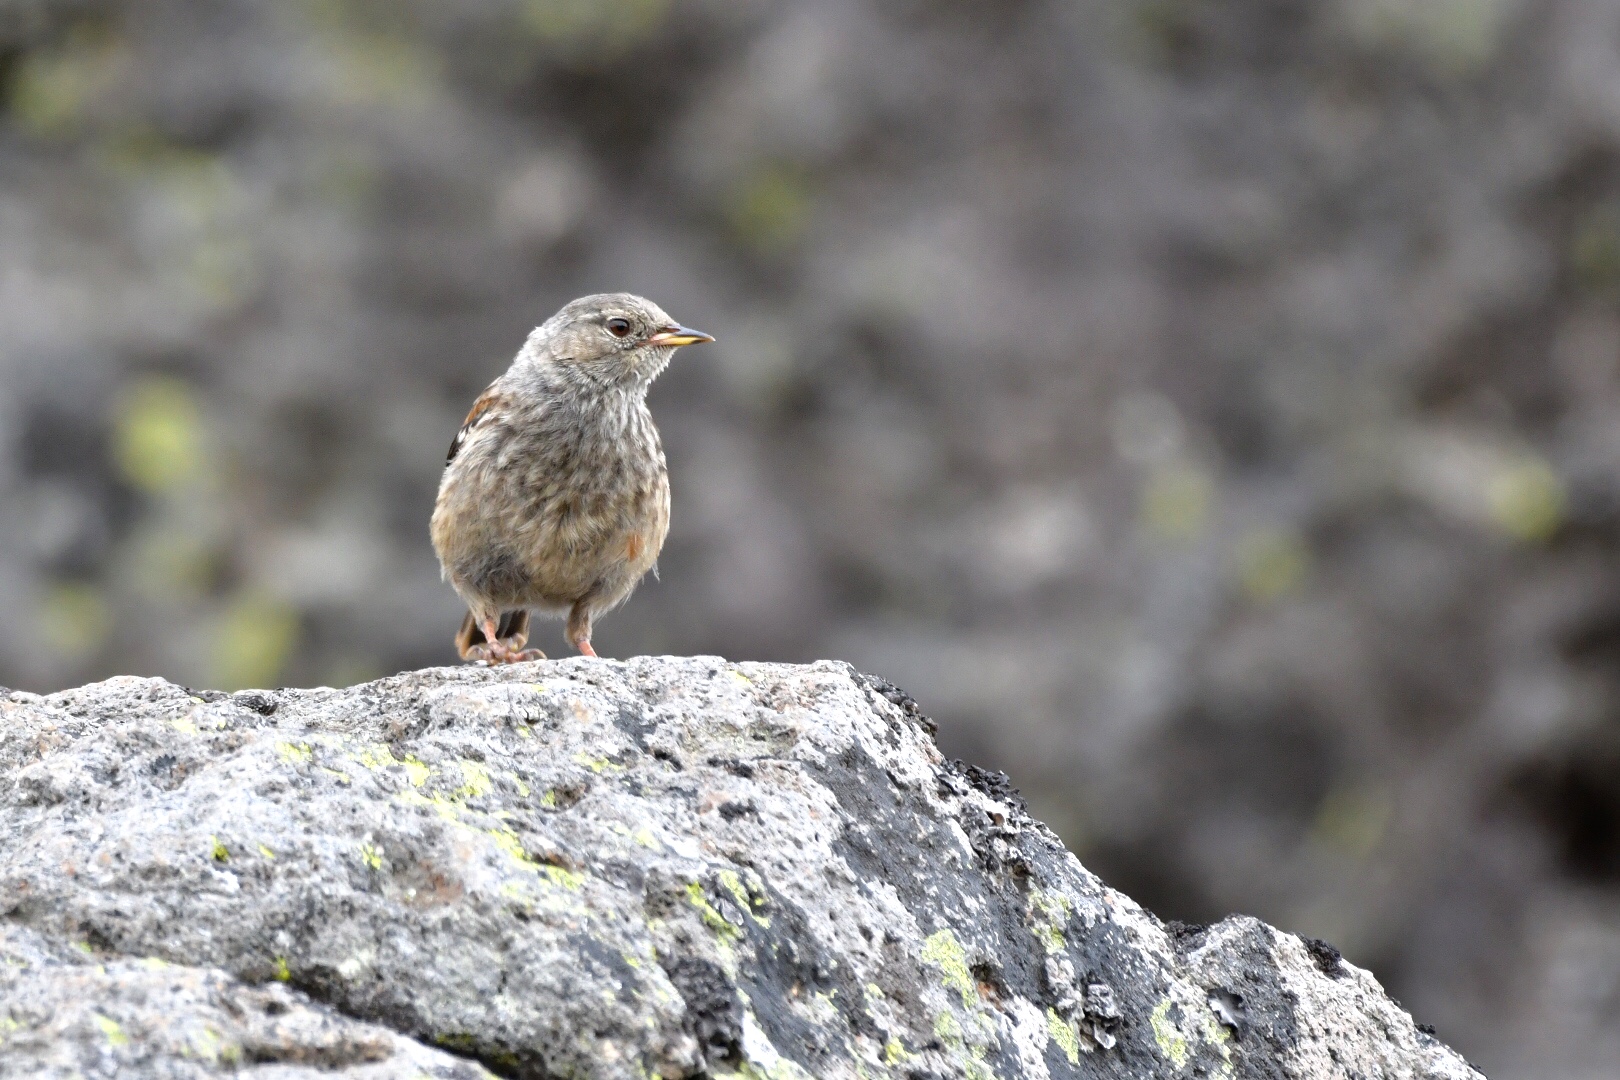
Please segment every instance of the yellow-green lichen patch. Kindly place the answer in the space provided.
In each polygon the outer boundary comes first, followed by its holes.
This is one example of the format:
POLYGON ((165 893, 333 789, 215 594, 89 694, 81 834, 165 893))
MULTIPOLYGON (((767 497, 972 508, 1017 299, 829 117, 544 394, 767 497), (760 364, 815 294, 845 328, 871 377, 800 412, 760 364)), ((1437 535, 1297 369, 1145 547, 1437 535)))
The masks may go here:
POLYGON ((94 955, 94 949, 88 941, 76 941, 71 944, 73 948, 87 955, 94 955))
POLYGON ((1048 1008, 1046 1012, 1047 1029, 1051 1038, 1064 1052, 1071 1064, 1078 1064, 1080 1050, 1080 1046, 1077 1034, 1072 1024, 1057 1014, 1055 1010, 1048 1008))
POLYGON ((819 991, 813 994, 807 1005, 807 1011, 818 1021, 825 1024, 838 1022, 839 1012, 834 1000, 839 991, 835 990, 819 991))
POLYGON ((93 1019, 111 1047, 117 1048, 128 1045, 130 1040, 116 1021, 100 1013, 93 1013, 93 1019))
POLYGON ((211 852, 211 858, 215 861, 222 864, 228 863, 230 856, 230 852, 227 846, 216 836, 210 836, 211 852))
POLYGON ((338 783, 346 786, 352 784, 352 777, 348 774, 342 771, 322 766, 320 771, 334 778, 338 783))
POLYGON ((643 826, 633 833, 631 839, 637 844, 646 848, 656 850, 661 846, 651 830, 643 826))
POLYGON ((187 1046, 190 1051, 206 1061, 234 1066, 240 1063, 243 1055, 241 1046, 233 1040, 228 1040, 210 1025, 203 1025, 200 1029, 190 1032, 187 1036, 187 1046))
MULTIPOLYGON (((487 837, 499 852, 528 869, 543 874, 548 882, 557 887, 573 891, 582 887, 586 879, 585 874, 547 863, 531 855, 523 846, 521 838, 510 826, 483 827, 469 822, 465 815, 479 813, 465 806, 464 787, 449 795, 425 794, 413 789, 400 792, 395 798, 407 805, 431 807, 443 820, 459 829, 487 837)), ((504 813, 489 816, 505 817, 504 813)))
POLYGON ((1204 1013, 1200 1025, 1204 1038, 1216 1047, 1223 1060, 1215 1076, 1221 1080, 1229 1080, 1233 1075, 1231 1038, 1226 1028, 1210 1013, 1204 1013))
POLYGON ((273 861, 277 858, 273 850, 264 844, 260 843, 257 846, 259 852, 265 859, 273 861))
POLYGON ((571 891, 576 891, 583 887, 587 876, 580 872, 570 870, 556 865, 547 864, 543 867, 545 875, 552 884, 571 891))
POLYGON ((925 940, 922 955, 924 961, 938 966, 942 971, 944 985, 960 994, 964 1009, 973 1010, 978 1004, 975 986, 967 963, 966 954, 950 929, 946 928, 931 935, 925 940))
POLYGON ((276 743, 275 747, 281 760, 290 765, 299 765, 309 763, 313 758, 313 748, 307 743, 301 742, 297 743, 282 741, 276 743))
POLYGON ((884 1047, 883 1063, 890 1067, 902 1066, 914 1059, 915 1055, 907 1051, 901 1041, 897 1038, 890 1038, 884 1047))
POLYGON ((489 794, 493 789, 493 784, 488 770, 480 764, 472 761, 463 760, 458 762, 463 776, 463 784, 452 793, 455 798, 464 799, 478 798, 489 794))
POLYGON ((971 1080, 995 1080, 996 1075, 984 1062, 985 1049, 981 1046, 968 1044, 963 1029, 952 1014, 944 1013, 935 1019, 934 1031, 937 1038, 944 1043, 947 1050, 960 1057, 964 1076, 971 1080))
POLYGON ((552 790, 548 790, 542 794, 540 801, 541 806, 547 808, 555 808, 557 801, 556 792, 552 790))
POLYGON ((454 823, 474 832, 481 832, 495 842, 502 855, 529 866, 539 866, 539 861, 523 849, 523 840, 513 828, 503 826, 492 829, 481 829, 466 823, 455 814, 454 802, 449 813, 445 813, 444 803, 435 802, 434 809, 454 823))
POLYGON ((286 982, 290 981, 290 969, 286 958, 282 956, 278 956, 274 958, 272 965, 273 977, 277 981, 282 982, 286 982))
POLYGON ((463 1054, 470 1054, 478 1048, 478 1040, 472 1034, 464 1033, 446 1033, 431 1036, 432 1041, 436 1044, 450 1050, 463 1054))
POLYGON ((377 744, 352 757, 357 763, 372 771, 394 767, 404 767, 408 781, 412 787, 421 787, 431 776, 431 768, 413 756, 408 755, 402 760, 395 757, 387 745, 377 744))
POLYGON ((1051 893, 1032 887, 1029 894, 1030 912, 1035 935, 1041 941, 1046 952, 1055 953, 1062 951, 1066 946, 1066 939, 1062 929, 1066 925, 1073 908, 1068 898, 1058 893, 1051 893))
POLYGON ((171 727, 179 733, 187 735, 197 735, 199 732, 197 727, 189 716, 178 716, 170 720, 171 727))
POLYGON ((720 937, 724 944, 740 936, 740 931, 723 917, 709 900, 700 882, 693 881, 687 884, 686 891, 689 902, 699 911, 705 924, 720 937))
POLYGON ((542 865, 523 848, 521 839, 513 829, 505 826, 485 829, 478 829, 458 820, 457 824, 482 832, 493 840, 497 849, 517 862, 533 867, 542 865))
POLYGON ((572 760, 596 773, 613 772, 623 771, 623 766, 615 763, 606 757, 592 756, 582 751, 573 756, 572 760))
POLYGON ((141 966, 149 970, 163 970, 171 966, 165 961, 157 957, 144 957, 139 962, 141 966))
POLYGON ((360 853, 363 863, 373 871, 382 871, 384 863, 382 852, 379 847, 367 842, 360 845, 360 853))
POLYGON ((875 983, 868 983, 860 989, 861 1007, 870 1018, 881 1028, 885 1022, 878 1011, 882 1008, 885 995, 882 988, 875 983))
POLYGON ((950 1011, 939 1014, 934 1020, 934 1033, 950 1052, 960 1058, 964 1076, 971 1080, 995 1080, 996 1075, 985 1062, 986 1049, 978 1040, 992 1034, 995 1029, 994 1021, 983 1015, 967 965, 965 953, 948 928, 925 940, 924 959, 941 967, 946 973, 944 982, 948 988, 957 990, 962 995, 963 1005, 980 1034, 970 1043, 962 1025, 950 1011))
POLYGON ((1187 1041, 1169 1015, 1173 1002, 1170 998, 1166 998, 1151 1012, 1150 1021, 1156 1043, 1162 1054, 1178 1069, 1184 1065, 1189 1055, 1189 1051, 1187 1041))
POLYGON ((717 876, 721 884, 733 897, 741 909, 750 919, 763 928, 767 928, 771 925, 769 917, 756 914, 756 910, 764 907, 766 902, 763 896, 753 896, 735 871, 728 868, 720 871, 717 876))

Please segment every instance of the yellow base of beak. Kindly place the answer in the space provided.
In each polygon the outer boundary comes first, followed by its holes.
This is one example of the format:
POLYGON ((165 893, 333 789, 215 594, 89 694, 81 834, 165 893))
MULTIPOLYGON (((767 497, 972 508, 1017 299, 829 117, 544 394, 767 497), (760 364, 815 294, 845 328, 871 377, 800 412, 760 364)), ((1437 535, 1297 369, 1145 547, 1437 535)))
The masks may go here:
POLYGON ((647 339, 647 344, 657 346, 684 346, 694 344, 711 342, 715 340, 712 336, 686 327, 676 327, 658 333, 647 339))

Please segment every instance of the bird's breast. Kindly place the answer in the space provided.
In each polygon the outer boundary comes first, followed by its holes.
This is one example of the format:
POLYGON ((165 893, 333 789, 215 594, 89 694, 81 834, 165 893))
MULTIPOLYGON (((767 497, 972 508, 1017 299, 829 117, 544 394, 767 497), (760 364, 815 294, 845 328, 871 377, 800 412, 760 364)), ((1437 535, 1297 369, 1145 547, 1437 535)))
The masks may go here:
POLYGON ((653 565, 667 532, 669 493, 665 460, 656 429, 644 407, 618 415, 578 416, 561 425, 555 412, 545 422, 524 424, 521 417, 504 418, 499 429, 466 447, 449 468, 435 515, 434 540, 448 573, 479 592, 515 600, 523 593, 532 602, 582 594, 603 578, 628 574, 638 577, 653 565))

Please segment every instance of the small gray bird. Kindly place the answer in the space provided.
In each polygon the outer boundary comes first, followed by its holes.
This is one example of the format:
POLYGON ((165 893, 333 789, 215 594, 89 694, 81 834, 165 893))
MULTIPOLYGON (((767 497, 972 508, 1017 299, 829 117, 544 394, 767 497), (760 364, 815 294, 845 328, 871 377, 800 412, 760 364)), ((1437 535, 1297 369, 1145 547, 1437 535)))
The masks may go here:
POLYGON ((590 641, 593 619, 624 601, 649 569, 653 569, 668 530, 670 501, 666 461, 645 397, 652 382, 666 368, 676 347, 715 339, 677 324, 654 303, 627 293, 610 293, 577 298, 531 333, 513 364, 480 395, 451 444, 431 521, 431 537, 446 579, 470 608, 455 642, 463 659, 494 664, 542 658, 540 650, 527 648, 530 611, 566 618, 566 640, 585 655, 596 656, 590 641))

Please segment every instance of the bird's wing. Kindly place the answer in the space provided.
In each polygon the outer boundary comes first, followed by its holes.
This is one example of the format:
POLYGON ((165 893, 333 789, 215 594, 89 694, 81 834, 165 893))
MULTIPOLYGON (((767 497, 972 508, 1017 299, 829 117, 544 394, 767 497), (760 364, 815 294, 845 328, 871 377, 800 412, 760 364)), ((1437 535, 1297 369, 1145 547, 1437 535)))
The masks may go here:
POLYGON ((497 388, 499 380, 491 383, 475 402, 449 447, 446 461, 447 465, 452 462, 470 437, 481 424, 497 415, 505 403, 505 397, 497 388))

